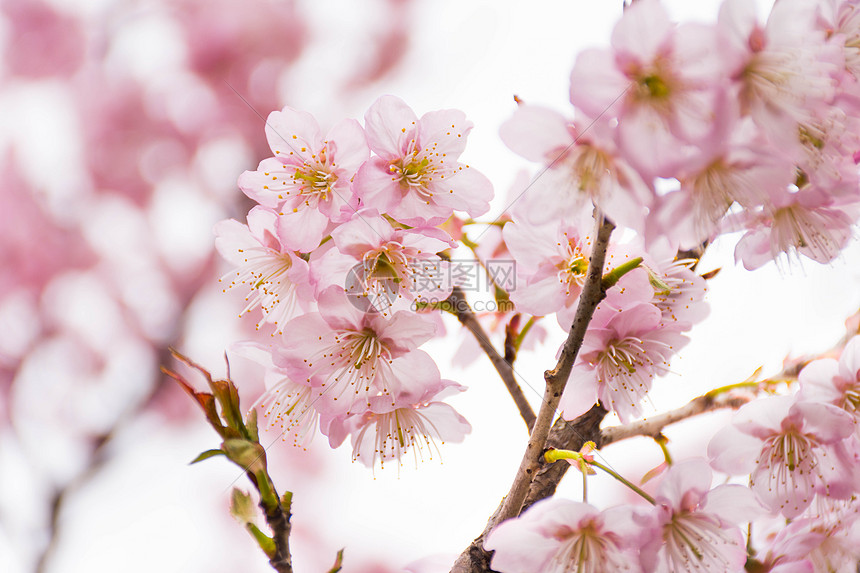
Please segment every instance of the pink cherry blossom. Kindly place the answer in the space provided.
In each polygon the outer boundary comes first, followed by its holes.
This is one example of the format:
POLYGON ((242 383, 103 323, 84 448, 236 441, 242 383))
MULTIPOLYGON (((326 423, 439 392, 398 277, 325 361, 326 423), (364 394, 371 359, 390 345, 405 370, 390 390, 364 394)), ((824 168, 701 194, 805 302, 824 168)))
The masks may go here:
MULTIPOLYGON (((576 311, 576 306, 587 272, 591 251, 593 218, 584 211, 580 211, 580 217, 572 222, 562 219, 553 225, 535 226, 524 222, 516 221, 507 223, 502 231, 505 243, 516 262, 517 288, 508 293, 518 310, 538 317, 555 313, 563 330, 569 329, 576 311)), ((610 245, 605 264, 606 271, 635 257, 632 249, 610 245)), ((648 284, 645 272, 635 272, 625 278, 625 285, 619 285, 613 292, 619 291, 626 285, 631 286, 638 280, 637 292, 644 292, 643 301, 650 301, 653 293, 648 284)))
POLYGON ((763 509, 749 489, 738 485, 722 485, 711 489, 712 473, 705 460, 693 458, 673 465, 666 473, 656 493, 653 517, 656 528, 650 541, 643 546, 641 556, 644 570, 659 573, 672 573, 682 571, 691 571, 735 573, 742 570, 746 559, 746 550, 742 533, 737 524, 759 517, 763 509))
POLYGON ((319 244, 330 221, 340 222, 350 219, 358 206, 350 187, 352 179, 360 165, 368 158, 369 153, 362 128, 356 120, 345 120, 333 128, 324 140, 316 121, 311 114, 286 107, 281 111, 272 112, 265 123, 269 145, 276 156, 262 161, 256 171, 245 171, 239 179, 239 186, 248 196, 262 205, 282 212, 282 225, 297 237, 295 249, 308 252, 319 244))
POLYGON ((854 432, 854 422, 849 414, 830 404, 800 401, 790 396, 776 396, 747 403, 735 415, 732 426, 725 428, 716 434, 709 445, 708 452, 716 469, 732 474, 748 472, 751 459, 746 455, 757 441, 758 448, 750 478, 753 490, 772 511, 781 513, 787 518, 797 517, 811 504, 816 494, 827 497, 842 498, 854 491, 856 478, 853 457, 846 446, 846 439, 854 432), (729 454, 734 449, 744 457, 734 457, 729 454))
POLYGON ((642 571, 636 556, 637 542, 644 534, 633 521, 631 508, 613 508, 602 512, 588 504, 557 498, 549 498, 535 504, 519 517, 503 522, 492 531, 483 544, 486 549, 494 552, 491 564, 493 570, 502 573, 613 573, 642 571))
POLYGON ((243 285, 251 291, 246 298, 247 304, 239 316, 260 307, 264 314, 258 325, 258 329, 265 323, 271 323, 281 330, 288 320, 297 315, 302 309, 311 307, 313 293, 309 282, 307 262, 284 245, 283 235, 279 227, 277 213, 261 207, 255 207, 248 214, 248 224, 244 225, 232 219, 220 222, 215 226, 216 248, 224 258, 238 268, 224 275, 220 280, 228 285, 224 291, 243 285))
POLYGON ((444 300, 450 295, 451 285, 448 279, 447 264, 436 254, 456 245, 443 230, 433 227, 425 227, 408 229, 396 228, 372 209, 358 213, 351 221, 341 225, 331 232, 336 249, 330 249, 320 256, 311 259, 311 273, 318 292, 333 284, 344 286, 351 297, 362 297, 377 311, 387 310, 398 299, 413 300, 417 298, 444 300))
POLYGON ((654 377, 667 373, 670 357, 688 342, 676 324, 664 324, 661 311, 651 303, 636 302, 623 310, 605 304, 595 312, 560 403, 565 419, 571 420, 588 410, 598 400, 625 421, 637 417, 641 412, 641 403, 650 390, 654 377))
POLYGON ((320 414, 314 405, 317 395, 313 388, 305 382, 296 382, 283 370, 274 365, 272 358, 273 348, 254 342, 245 342, 234 345, 233 350, 239 354, 265 367, 264 381, 266 390, 251 406, 251 410, 258 408, 264 419, 267 428, 280 428, 280 436, 283 441, 291 441, 294 446, 305 448, 310 444, 320 423, 320 414))
POLYGON ((820 263, 831 262, 852 237, 852 226, 856 218, 856 205, 840 205, 824 190, 807 186, 796 192, 784 191, 772 194, 768 203, 759 211, 737 217, 749 230, 741 238, 736 246, 735 255, 736 260, 743 261, 744 267, 750 270, 758 268, 782 254, 801 254, 820 263))
POLYGON ((766 140, 750 120, 746 120, 739 123, 725 140, 702 152, 679 172, 680 189, 662 198, 659 208, 655 210, 652 219, 659 222, 661 234, 679 241, 681 248, 693 248, 714 237, 720 230, 720 221, 735 202, 747 209, 755 209, 767 201, 770 194, 780 192, 795 181, 796 171, 794 164, 783 156, 772 152, 766 140))
POLYGON ((707 290, 707 286, 704 279, 691 270, 694 260, 690 259, 675 260, 677 251, 670 242, 663 240, 652 244, 643 262, 647 271, 650 284, 653 289, 653 298, 648 301, 655 305, 662 313, 664 324, 676 323, 686 330, 702 320, 708 315, 709 309, 704 299, 707 290))
MULTIPOLYGON (((817 3, 818 13, 817 26, 827 37, 829 43, 838 46, 842 52, 845 72, 852 80, 850 90, 856 94, 860 83, 860 28, 860 11, 856 0, 822 0, 817 3)), ((844 90, 849 81, 843 77, 839 87, 844 90)))
POLYGON ((750 115, 767 134, 772 144, 779 146, 794 145, 797 140, 797 124, 807 124, 834 96, 836 83, 834 79, 840 63, 838 51, 827 45, 823 33, 814 29, 816 3, 802 0, 789 0, 776 2, 764 27, 757 20, 754 5, 744 0, 726 0, 721 7, 717 24, 725 39, 719 52, 725 60, 729 73, 737 83, 743 113, 750 115))
POLYGON ((526 158, 547 165, 526 188, 524 192, 550 195, 557 210, 552 214, 562 216, 581 211, 585 202, 599 207, 613 222, 634 229, 641 229, 643 220, 652 201, 652 192, 636 172, 619 155, 612 131, 606 122, 590 122, 585 128, 565 119, 562 115, 552 110, 532 105, 520 105, 512 118, 500 127, 500 136, 509 148, 526 158))
POLYGON ((362 166, 356 177, 354 188, 364 207, 370 207, 387 214, 402 223, 413 226, 437 225, 443 222, 456 210, 466 212, 473 218, 488 211, 493 192, 491 183, 486 177, 466 164, 459 163, 458 158, 465 148, 466 139, 472 125, 459 110, 445 110, 428 112, 419 119, 406 103, 394 96, 381 96, 365 114, 365 127, 370 147, 377 155, 362 166))
POLYGON ((338 447, 348 433, 351 437, 353 459, 369 467, 375 467, 377 460, 383 468, 385 463, 391 461, 401 464, 403 456, 411 449, 416 463, 426 458, 432 460, 434 455, 441 456, 439 444, 462 442, 471 430, 471 425, 453 407, 441 401, 447 395, 467 389, 449 380, 442 380, 437 377, 426 380, 426 384, 413 384, 411 389, 401 392, 396 398, 393 405, 386 400, 374 400, 367 411, 346 417, 336 417, 326 428, 332 447, 338 447))
POLYGON ((655 0, 640 0, 629 7, 612 32, 612 50, 593 49, 580 52, 571 75, 571 102, 589 117, 609 116, 618 118, 618 139, 623 157, 647 178, 672 176, 696 150, 689 144, 704 145, 716 134, 721 119, 724 96, 721 83, 724 68, 718 54, 721 40, 715 28, 696 25, 674 26, 660 3, 655 0))
POLYGON ((838 361, 828 358, 816 360, 807 365, 800 373, 799 378, 801 389, 799 394, 802 399, 819 401, 832 404, 844 410, 853 416, 855 423, 860 422, 860 336, 855 336, 846 344, 838 361))
POLYGON ((434 335, 435 325, 414 312, 398 311, 389 317, 381 313, 364 314, 350 302, 341 287, 333 285, 318 296, 319 312, 303 314, 289 322, 274 351, 273 362, 294 380, 306 382, 314 387, 318 398, 317 408, 331 415, 349 414, 366 410, 378 402, 394 406, 399 395, 416 387, 423 387, 439 379, 438 369, 430 356, 416 348, 434 335))

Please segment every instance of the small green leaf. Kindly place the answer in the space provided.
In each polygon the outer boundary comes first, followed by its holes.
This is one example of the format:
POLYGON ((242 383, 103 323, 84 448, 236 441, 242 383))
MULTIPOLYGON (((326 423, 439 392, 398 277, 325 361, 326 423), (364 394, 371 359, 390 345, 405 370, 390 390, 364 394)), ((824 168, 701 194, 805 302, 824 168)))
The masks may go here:
POLYGON ((281 505, 285 513, 289 516, 291 510, 291 506, 293 493, 290 491, 285 491, 281 498, 281 505))
POLYGON ((256 506, 252 499, 251 495, 237 488, 233 488, 231 495, 230 510, 231 515, 241 523, 245 524, 254 522, 256 515, 256 506))
POLYGON ((259 443, 252 442, 241 438, 232 438, 224 441, 222 445, 223 450, 229 459, 247 471, 254 474, 261 470, 265 473, 266 464, 265 451, 259 443))
POLYGON ((263 532, 253 523, 247 523, 246 527, 251 534, 255 539, 268 558, 272 559, 275 555, 277 550, 274 540, 263 532))
POLYGON ((247 413, 245 424, 247 431, 249 439, 255 442, 259 442, 258 417, 256 409, 252 409, 247 413))
POLYGON ((209 449, 211 450, 204 451, 191 461, 189 465, 192 465, 199 462, 212 457, 219 455, 225 455, 224 451, 220 449, 209 449))

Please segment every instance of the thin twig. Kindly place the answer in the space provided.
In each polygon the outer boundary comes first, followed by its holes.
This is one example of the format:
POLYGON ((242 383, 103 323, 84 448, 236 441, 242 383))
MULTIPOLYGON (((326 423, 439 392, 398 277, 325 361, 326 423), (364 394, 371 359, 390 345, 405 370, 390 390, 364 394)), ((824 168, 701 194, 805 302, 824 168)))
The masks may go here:
POLYGON ((530 432, 535 424, 536 416, 515 378, 512 365, 501 356, 489 340, 487 335, 464 296, 462 290, 455 286, 448 300, 455 311, 458 319, 474 336, 480 346, 495 368, 512 398, 530 432))
POLYGON ((721 394, 714 397, 707 394, 693 399, 685 405, 677 409, 656 415, 648 419, 638 420, 627 424, 606 428, 601 431, 599 443, 601 447, 636 436, 647 436, 656 437, 660 435, 665 427, 676 422, 707 412, 724 408, 736 409, 750 401, 753 396, 742 396, 730 394, 721 394))

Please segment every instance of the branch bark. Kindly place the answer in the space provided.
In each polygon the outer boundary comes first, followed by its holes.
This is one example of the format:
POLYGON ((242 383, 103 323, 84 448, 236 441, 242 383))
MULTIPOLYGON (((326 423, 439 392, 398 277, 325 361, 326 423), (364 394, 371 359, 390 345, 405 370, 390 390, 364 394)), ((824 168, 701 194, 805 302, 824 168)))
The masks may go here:
POLYGON ((459 287, 454 288, 448 300, 455 311, 458 319, 473 335, 482 349, 489 358, 492 364, 498 373, 519 411, 522 418, 531 432, 536 419, 536 415, 515 378, 512 365, 495 349, 459 287))
POLYGON ((750 401, 751 397, 726 394, 721 394, 714 397, 707 394, 695 398, 680 408, 654 416, 648 419, 639 420, 623 425, 606 428, 601 432, 599 444, 601 447, 636 436, 647 436, 656 437, 660 435, 665 427, 678 421, 710 411, 725 408, 736 409, 750 401))
POLYGON ((490 555, 483 547, 483 539, 498 524, 505 520, 519 515, 536 477, 544 462, 542 457, 555 413, 594 310, 605 296, 602 274, 610 236, 615 224, 598 215, 596 239, 593 244, 587 274, 573 323, 555 368, 545 372, 546 390, 521 463, 509 492, 488 522, 484 530, 460 556, 455 563, 451 573, 474 573, 490 571, 489 566, 490 555))

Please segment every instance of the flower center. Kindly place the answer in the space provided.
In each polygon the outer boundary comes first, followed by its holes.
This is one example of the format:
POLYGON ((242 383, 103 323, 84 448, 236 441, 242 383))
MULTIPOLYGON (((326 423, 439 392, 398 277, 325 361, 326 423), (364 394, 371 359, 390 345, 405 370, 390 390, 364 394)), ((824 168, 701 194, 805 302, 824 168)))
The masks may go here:
POLYGON ((425 157, 419 159, 417 150, 411 156, 411 158, 402 158, 390 164, 389 171, 395 175, 397 180, 403 185, 410 188, 424 187, 426 183, 425 177, 433 172, 433 167, 429 159, 425 157))
POLYGON ((558 278, 561 283, 570 285, 572 284, 582 287, 587 273, 589 260, 582 251, 578 239, 567 237, 567 244, 559 243, 564 249, 564 261, 559 264, 558 278))
POLYGON ((376 333, 371 328, 365 328, 364 330, 347 332, 340 341, 343 347, 348 353, 348 360, 355 369, 359 370, 365 367, 374 368, 381 356, 386 353, 385 347, 377 337, 376 333))
POLYGON ((297 167, 293 177, 293 181, 299 189, 299 195, 305 197, 306 203, 309 205, 315 206, 320 200, 325 201, 328 197, 328 193, 337 180, 337 176, 333 173, 327 171, 320 167, 316 167, 306 164, 303 169, 297 167))

